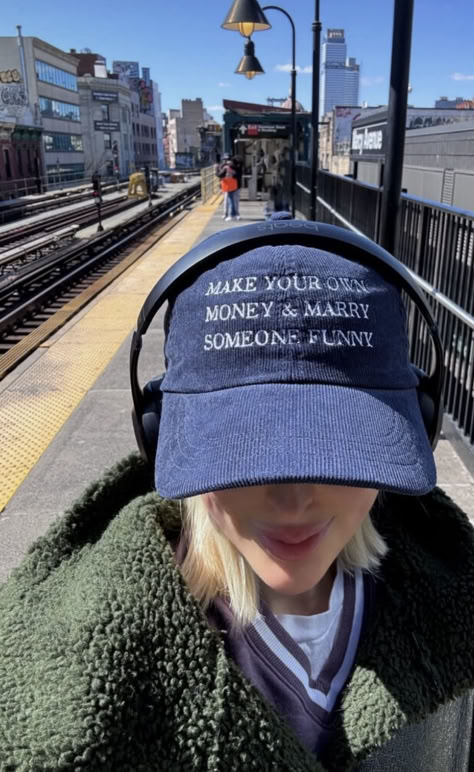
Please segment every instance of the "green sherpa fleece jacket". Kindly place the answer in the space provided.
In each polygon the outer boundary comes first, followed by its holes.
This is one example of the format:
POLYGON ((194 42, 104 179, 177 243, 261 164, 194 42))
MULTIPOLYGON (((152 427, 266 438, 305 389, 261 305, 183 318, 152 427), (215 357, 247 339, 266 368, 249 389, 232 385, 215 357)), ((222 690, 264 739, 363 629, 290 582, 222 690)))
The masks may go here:
POLYGON ((180 532, 179 507, 151 492, 150 476, 138 456, 133 455, 113 468, 34 544, 24 562, 0 590, 0 771, 41 772, 52 770, 207 772, 329 772, 350 770, 412 772, 464 772, 473 768, 470 756, 474 674, 474 535, 468 519, 440 489, 420 498, 389 495, 373 518, 390 545, 378 585, 378 604, 360 642, 355 668, 344 690, 334 732, 323 758, 317 759, 301 746, 293 733, 226 655, 219 633, 212 629, 182 580, 170 543, 180 532))

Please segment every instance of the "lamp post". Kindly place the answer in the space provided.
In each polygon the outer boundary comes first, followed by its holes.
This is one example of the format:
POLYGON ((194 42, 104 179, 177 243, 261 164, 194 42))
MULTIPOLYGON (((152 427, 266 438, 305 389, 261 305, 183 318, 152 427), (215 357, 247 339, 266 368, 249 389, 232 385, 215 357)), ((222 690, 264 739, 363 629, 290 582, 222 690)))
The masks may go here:
POLYGON ((407 107, 409 88, 409 77, 414 0, 395 0, 394 13, 389 104, 387 122, 387 138, 388 144, 386 153, 381 208, 381 218, 379 242, 389 252, 394 252, 400 206, 400 199, 402 178, 407 107))
POLYGON ((313 52, 312 75, 312 117, 311 121, 312 129, 311 162, 311 171, 310 218, 312 221, 316 220, 317 200, 317 179, 319 144, 319 114, 320 70, 320 45, 322 24, 319 18, 320 8, 319 0, 315 0, 315 18, 312 25, 313 35, 313 52))
POLYGON ((292 58, 291 81, 291 111, 292 139, 290 160, 291 164, 291 206, 293 219, 295 215, 296 173, 297 126, 296 121, 296 35, 295 26, 292 18, 288 12, 279 6, 269 5, 261 8, 256 0, 234 0, 233 5, 222 25, 223 28, 238 31, 248 38, 245 48, 245 53, 235 72, 239 74, 243 74, 249 79, 264 72, 255 56, 255 45, 250 39, 250 35, 255 31, 269 29, 270 25, 264 15, 264 11, 275 10, 284 14, 290 22, 292 33, 292 58))

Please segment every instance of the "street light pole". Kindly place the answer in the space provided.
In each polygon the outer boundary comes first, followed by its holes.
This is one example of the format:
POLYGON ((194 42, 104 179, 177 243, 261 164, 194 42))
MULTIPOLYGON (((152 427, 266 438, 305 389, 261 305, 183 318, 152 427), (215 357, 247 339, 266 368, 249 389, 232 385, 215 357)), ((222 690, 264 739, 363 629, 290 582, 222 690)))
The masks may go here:
POLYGON ((400 204, 401 186, 402 180, 408 94, 413 12, 414 0, 395 0, 392 47, 389 105, 387 123, 387 147, 383 183, 379 242, 389 252, 394 253, 400 204))
POLYGON ((296 196, 296 153, 298 140, 297 133, 296 110, 296 37, 295 26, 292 17, 282 7, 270 5, 262 7, 262 11, 275 10, 282 12, 288 19, 292 28, 292 59, 291 82, 291 111, 292 133, 292 142, 290 154, 291 170, 291 214, 294 219, 295 215, 296 204, 295 200, 296 196))
POLYGON ((320 4, 319 0, 315 0, 315 18, 312 25, 313 35, 313 53, 312 76, 312 136, 311 159, 311 169, 310 220, 316 220, 317 204, 317 177, 319 145, 319 102, 320 80, 320 45, 322 24, 319 17, 320 13, 320 4))

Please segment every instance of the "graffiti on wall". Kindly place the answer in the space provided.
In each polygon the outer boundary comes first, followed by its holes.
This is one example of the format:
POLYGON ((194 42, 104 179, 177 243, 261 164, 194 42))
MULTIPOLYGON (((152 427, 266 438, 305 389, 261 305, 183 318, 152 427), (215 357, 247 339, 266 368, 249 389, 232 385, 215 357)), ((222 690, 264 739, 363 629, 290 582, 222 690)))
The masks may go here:
POLYGON ((0 116, 5 117, 15 118, 18 120, 22 118, 28 105, 27 104, 27 99, 25 90, 23 86, 14 84, 10 85, 3 85, 0 81, 0 116))
POLYGON ((26 106, 26 94, 24 88, 21 86, 0 86, 0 104, 7 107, 14 106, 19 106, 23 107, 26 106))
POLYGON ((14 118, 18 119, 22 117, 27 106, 27 98, 21 75, 18 69, 0 70, 0 116, 14 118))
POLYGON ((454 116, 450 116, 446 117, 437 115, 433 116, 421 116, 419 115, 409 119, 407 128, 411 129, 424 128, 443 125, 446 125, 462 121, 462 117, 454 116))
POLYGON ((6 70, 0 71, 0 83, 6 84, 11 83, 20 83, 22 79, 20 73, 16 68, 11 70, 6 70))

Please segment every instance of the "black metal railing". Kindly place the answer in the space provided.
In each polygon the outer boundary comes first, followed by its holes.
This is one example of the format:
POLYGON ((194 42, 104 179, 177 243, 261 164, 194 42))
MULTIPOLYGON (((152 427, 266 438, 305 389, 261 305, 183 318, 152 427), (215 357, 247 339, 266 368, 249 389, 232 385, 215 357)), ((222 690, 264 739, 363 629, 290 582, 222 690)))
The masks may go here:
MULTIPOLYGON (((450 415, 461 435, 473 446, 474 439, 474 213, 415 197, 402 194, 395 250, 395 256, 412 271, 414 276, 430 298, 444 346, 446 371, 444 394, 445 411, 450 415)), ((318 220, 356 230, 378 242, 382 190, 380 188, 358 182, 350 178, 319 171, 318 176, 318 220)), ((411 305, 408 319, 414 363, 426 370, 430 369, 432 352, 426 326, 416 309, 411 305)), ((310 168, 302 164, 297 164, 297 211, 308 218, 310 201, 310 168)))

